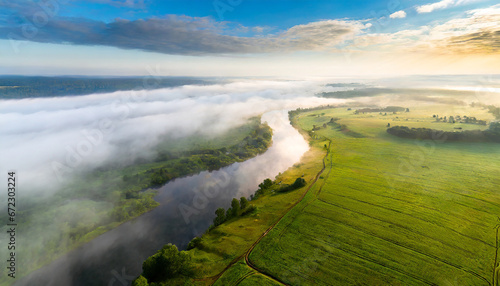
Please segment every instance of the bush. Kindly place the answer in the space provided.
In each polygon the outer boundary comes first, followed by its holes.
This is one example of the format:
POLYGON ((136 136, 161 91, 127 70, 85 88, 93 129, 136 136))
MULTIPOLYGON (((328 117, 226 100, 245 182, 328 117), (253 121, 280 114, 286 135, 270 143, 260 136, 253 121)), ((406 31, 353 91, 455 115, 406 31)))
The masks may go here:
POLYGON ((148 282, 146 278, 144 276, 140 275, 139 277, 135 279, 132 283, 132 286, 148 286, 148 282))
POLYGON ((273 182, 268 178, 266 179, 260 184, 259 183, 259 188, 264 190, 265 189, 269 189, 273 184, 273 182))
POLYGON ((306 181, 302 178, 300 177, 295 180, 295 182, 291 185, 284 185, 277 191, 280 192, 286 192, 295 190, 300 188, 306 185, 306 181))
POLYGON ((218 208, 215 212, 216 216, 217 214, 216 219, 215 217, 213 221, 214 223, 214 227, 218 226, 219 225, 226 221, 226 217, 225 214, 226 212, 224 208, 218 208))
POLYGON ((144 261, 143 266, 143 275, 148 281, 153 282, 165 280, 169 278, 174 277, 180 273, 188 264, 190 257, 183 251, 179 252, 176 246, 171 244, 167 244, 160 250, 155 254, 144 261))
POLYGON ((250 204, 242 213, 241 216, 243 216, 251 213, 257 210, 257 207, 254 205, 250 204))
POLYGON ((201 238, 199 237, 195 237, 188 243, 187 248, 187 250, 193 249, 198 247, 201 243, 201 238))

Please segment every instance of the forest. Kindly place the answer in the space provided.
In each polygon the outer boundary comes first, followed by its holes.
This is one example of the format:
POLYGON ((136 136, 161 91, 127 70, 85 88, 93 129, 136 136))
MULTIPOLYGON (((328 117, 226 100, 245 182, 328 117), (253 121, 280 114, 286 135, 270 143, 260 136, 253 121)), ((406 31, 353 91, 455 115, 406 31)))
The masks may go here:
POLYGON ((157 76, 137 77, 118 77, 108 78, 104 77, 100 78, 70 77, 16 76, 0 76, 0 99, 16 99, 38 97, 50 97, 74 95, 84 95, 96 93, 103 93, 127 90, 146 90, 187 85, 205 84, 209 81, 194 78, 184 77, 161 77, 157 76))
POLYGON ((399 137, 411 139, 434 140, 454 141, 465 142, 493 142, 500 143, 500 122, 492 122, 487 130, 467 130, 459 132, 453 131, 445 131, 427 128, 411 128, 404 126, 395 126, 387 129, 387 133, 399 137))

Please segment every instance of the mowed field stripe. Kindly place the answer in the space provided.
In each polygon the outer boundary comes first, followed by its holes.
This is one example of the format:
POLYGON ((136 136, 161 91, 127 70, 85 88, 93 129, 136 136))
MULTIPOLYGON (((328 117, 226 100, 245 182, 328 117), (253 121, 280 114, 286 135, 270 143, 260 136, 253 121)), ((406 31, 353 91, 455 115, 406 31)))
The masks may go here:
MULTIPOLYGON (((485 281, 489 284, 491 283, 488 280, 479 274, 471 270, 469 270, 460 265, 444 260, 437 256, 427 253, 425 253, 396 241, 379 235, 375 233, 352 225, 344 222, 335 220, 332 218, 323 216, 323 218, 339 223, 341 223, 352 228, 370 235, 394 244, 401 247, 408 249, 420 254, 434 259, 438 261, 464 271, 477 277, 485 281)), ((331 203, 319 199, 318 201, 352 212, 368 217, 372 219, 381 221, 387 223, 394 224, 394 223, 375 218, 365 214, 331 203)), ((439 242, 452 248, 456 248, 456 246, 450 245, 443 241, 438 240, 434 238, 426 236, 416 232, 416 233, 420 235, 439 242)), ((475 254, 464 249, 459 249, 472 255, 475 254)), ((399 226, 401 227, 411 231, 411 229, 405 226, 399 226)))
MULTIPOLYGON (((405 212, 391 208, 365 201, 355 198, 338 194, 329 194, 330 196, 334 196, 349 200, 355 201, 355 202, 369 205, 376 208, 379 208, 394 212, 408 217, 414 219, 419 220, 427 224, 431 224, 439 228, 443 228, 455 233, 466 238, 479 242, 487 246, 494 248, 494 244, 486 242, 482 240, 459 232, 453 228, 447 227, 442 224, 438 224, 434 222, 429 221, 419 217, 414 214, 405 213, 405 212)), ((323 199, 321 201, 327 201, 329 200, 323 199)))

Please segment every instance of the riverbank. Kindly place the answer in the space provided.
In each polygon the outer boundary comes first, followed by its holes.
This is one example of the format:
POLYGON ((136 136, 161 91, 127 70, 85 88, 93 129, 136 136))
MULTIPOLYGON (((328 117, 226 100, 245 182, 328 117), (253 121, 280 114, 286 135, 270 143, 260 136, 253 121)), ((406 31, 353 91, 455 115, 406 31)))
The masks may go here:
POLYGON ((231 219, 216 227, 205 232, 196 243, 196 247, 185 252, 190 258, 189 269, 188 273, 163 282, 169 285, 181 285, 192 283, 198 285, 211 285, 216 281, 224 286, 225 277, 232 274, 226 272, 231 266, 236 265, 245 260, 246 256, 261 238, 275 225, 298 203, 307 195, 317 180, 322 180, 320 175, 324 169, 323 165, 318 163, 327 155, 329 140, 312 140, 306 132, 296 129, 309 143, 309 149, 298 162, 284 172, 273 178, 273 183, 265 188, 263 183, 260 189, 253 197, 250 203, 256 210, 248 214, 231 219), (306 180, 306 185, 296 190, 280 192, 281 186, 288 184, 292 185, 299 178, 306 180))
POLYGON ((141 272, 142 261, 162 247, 165 243, 173 243, 183 249, 194 236, 201 235, 212 221, 215 209, 219 207, 228 207, 232 197, 250 196, 265 178, 274 177, 298 161, 308 147, 302 136, 289 124, 286 111, 264 113, 261 121, 266 121, 273 130, 273 143, 265 153, 243 162, 234 164, 216 171, 204 171, 196 175, 175 179, 157 190, 156 200, 161 205, 151 211, 123 224, 91 241, 33 273, 16 285, 31 285, 36 282, 42 285, 54 285, 51 279, 56 276, 67 285, 106 285, 119 274, 123 271, 129 276, 137 277, 141 272), (284 151, 285 149, 295 151, 291 153, 284 151), (187 209, 193 212, 182 212, 187 209))
POLYGON ((246 124, 220 136, 210 139, 196 138, 196 144, 192 144, 194 137, 158 145, 155 151, 157 155, 149 159, 138 160, 131 165, 123 168, 112 166, 105 167, 77 178, 65 186, 62 191, 49 202, 34 199, 24 200, 21 226, 27 230, 22 238, 34 236, 43 237, 48 242, 42 247, 33 244, 34 240, 25 240, 19 252, 20 257, 31 257, 18 262, 19 270, 18 279, 26 274, 91 241, 97 237, 118 227, 124 223, 151 211, 160 205, 155 199, 161 185, 178 178, 196 174, 206 170, 216 170, 235 163, 247 160, 265 152, 272 145, 272 129, 258 118, 252 118, 246 124), (54 221, 48 232, 41 229, 44 225, 37 221, 54 221), (71 214, 62 216, 70 209, 74 209, 71 214))

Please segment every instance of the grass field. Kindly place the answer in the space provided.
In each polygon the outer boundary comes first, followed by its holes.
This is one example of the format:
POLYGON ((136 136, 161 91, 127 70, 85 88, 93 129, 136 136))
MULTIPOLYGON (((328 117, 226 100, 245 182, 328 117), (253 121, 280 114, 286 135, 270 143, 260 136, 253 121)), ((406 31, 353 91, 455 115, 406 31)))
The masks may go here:
POLYGON ((188 251, 192 259, 191 269, 194 275, 166 281, 162 285, 468 285, 492 285, 496 247, 495 228, 500 211, 500 147, 494 143, 469 143, 447 142, 444 137, 426 141, 403 139, 387 134, 387 124, 452 131, 459 125, 464 130, 488 128, 481 125, 435 122, 433 114, 467 115, 490 121, 494 118, 484 109, 432 105, 413 109, 408 112, 387 115, 376 113, 354 114, 354 110, 335 108, 299 112, 291 121, 310 140, 311 149, 300 162, 276 178, 276 182, 283 181, 289 183, 298 176, 304 175, 309 185, 297 191, 269 194, 252 201, 259 209, 252 215, 231 220, 204 234, 202 246, 188 251), (318 175, 318 180, 314 183, 313 178, 318 175), (272 230, 265 234, 270 225, 272 230))
MULTIPOLYGON (((303 201, 278 224, 256 247, 249 257, 253 264, 288 284, 299 285, 486 285, 491 284, 495 251, 495 227, 500 210, 500 163, 500 149, 497 144, 479 143, 454 143, 439 141, 404 140, 390 136, 385 131, 388 122, 395 126, 400 119, 407 126, 429 127, 444 130, 455 124, 433 123, 426 119, 433 111, 423 110, 386 116, 375 114, 355 115, 343 109, 329 109, 299 114, 297 120, 299 127, 306 130, 329 121, 331 117, 341 118, 337 123, 346 125, 351 130, 364 136, 355 139, 347 133, 328 126, 314 132, 317 136, 331 138, 333 142, 331 150, 332 164, 323 186, 320 181, 309 199, 303 201)), ((472 110, 479 116, 489 118, 488 114, 479 110, 472 110)))
MULTIPOLYGON (((190 283, 205 285, 209 285, 215 281, 216 276, 230 264, 242 259, 242 257, 250 246, 261 236, 261 234, 292 206, 297 202, 307 189, 307 186, 299 190, 283 193, 278 193, 265 195, 251 201, 251 204, 257 207, 257 211, 245 216, 233 219, 226 222, 203 235, 201 246, 189 251, 192 260, 191 269, 195 274, 189 279, 190 283)), ((276 177, 277 181, 290 184, 298 177, 302 176, 309 184, 322 167, 315 162, 324 155, 324 150, 318 149, 312 149, 304 155, 302 163, 291 168, 286 172, 276 177)), ((182 285, 185 282, 173 281, 169 281, 166 285, 173 285, 177 282, 182 285)), ((263 279, 258 274, 250 279, 263 279)), ((225 272, 224 276, 231 275, 225 272)))

